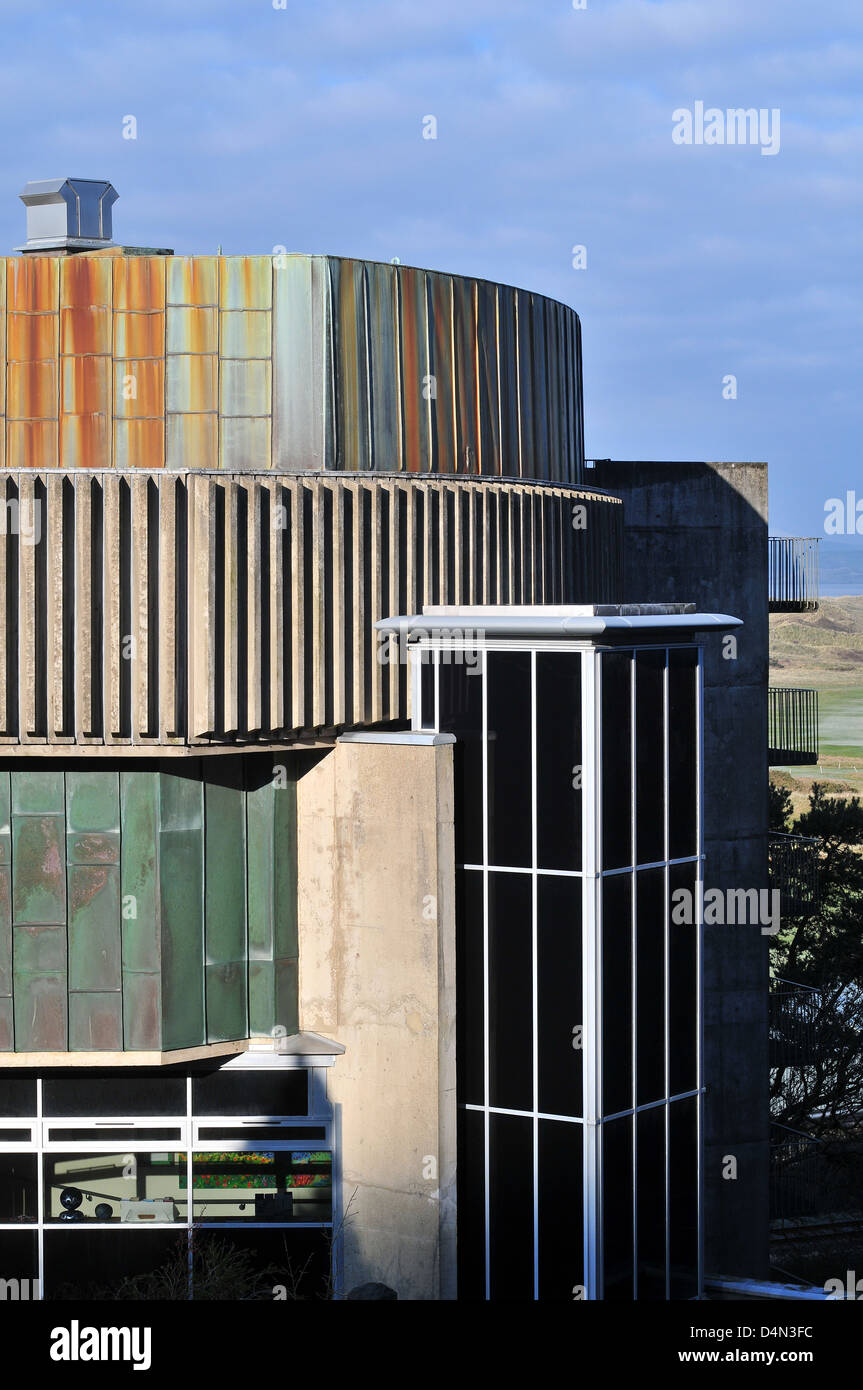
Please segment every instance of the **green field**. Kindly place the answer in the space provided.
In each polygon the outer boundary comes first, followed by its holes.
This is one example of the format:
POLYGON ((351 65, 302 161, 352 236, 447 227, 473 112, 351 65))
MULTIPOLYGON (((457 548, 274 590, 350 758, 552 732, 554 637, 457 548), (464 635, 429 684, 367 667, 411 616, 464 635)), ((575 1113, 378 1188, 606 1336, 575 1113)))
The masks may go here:
POLYGON ((819 692, 819 767, 794 767, 774 770, 774 779, 790 788, 795 815, 806 809, 811 782, 820 781, 841 795, 863 795, 863 606, 863 598, 824 598, 816 614, 770 615, 770 684, 776 686, 811 687, 819 692))

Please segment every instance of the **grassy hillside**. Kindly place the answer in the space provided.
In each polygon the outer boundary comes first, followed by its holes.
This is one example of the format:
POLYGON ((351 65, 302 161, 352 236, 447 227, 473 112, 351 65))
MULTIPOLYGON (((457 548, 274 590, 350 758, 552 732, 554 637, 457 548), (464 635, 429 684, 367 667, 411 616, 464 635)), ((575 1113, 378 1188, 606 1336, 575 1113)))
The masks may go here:
POLYGON ((772 773, 773 780, 790 788, 795 815, 806 808, 812 780, 820 781, 839 794, 863 795, 863 596, 823 598, 818 612, 806 614, 773 614, 770 618, 770 685, 818 688, 820 768, 798 768, 785 772, 777 770, 772 773))
POLYGON ((770 683, 774 685, 813 686, 821 690, 844 687, 863 687, 863 596, 822 599, 818 612, 799 614, 771 614, 770 619, 770 683))

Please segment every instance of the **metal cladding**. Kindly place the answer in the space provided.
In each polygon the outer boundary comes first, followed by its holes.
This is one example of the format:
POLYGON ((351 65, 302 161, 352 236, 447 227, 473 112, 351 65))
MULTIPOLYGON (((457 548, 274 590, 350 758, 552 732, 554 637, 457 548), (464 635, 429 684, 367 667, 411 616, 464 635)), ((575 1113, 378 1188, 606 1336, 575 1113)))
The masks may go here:
POLYGON ((551 484, 428 477, 187 473, 128 474, 24 470, 2 477, 0 552, 0 743, 30 754, 51 746, 73 754, 135 746, 137 753, 206 744, 270 744, 409 715, 406 668, 383 659, 375 622, 392 614, 421 611, 423 604, 480 604, 612 602, 619 598, 622 504, 606 494, 551 484))
POLYGON ((0 468, 205 469, 259 473, 327 470, 476 475, 580 483, 583 474, 580 325, 574 310, 542 296, 484 281, 389 264, 307 255, 192 257, 125 255, 115 248, 91 254, 0 259, 0 468))
POLYGON ((260 755, 195 760, 172 773, 157 763, 48 765, 36 770, 28 763, 0 766, 0 1053, 166 1051, 297 1029, 296 816, 295 783, 274 786, 273 758, 260 755))

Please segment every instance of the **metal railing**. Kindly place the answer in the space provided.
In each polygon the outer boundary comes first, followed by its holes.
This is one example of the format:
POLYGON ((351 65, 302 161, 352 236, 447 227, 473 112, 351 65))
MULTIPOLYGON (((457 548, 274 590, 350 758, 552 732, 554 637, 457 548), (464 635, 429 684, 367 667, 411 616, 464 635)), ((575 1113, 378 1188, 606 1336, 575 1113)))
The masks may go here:
POLYGON ((771 833, 768 842, 768 854, 770 887, 780 891, 780 911, 782 915, 800 915, 814 910, 818 904, 818 871, 820 840, 816 837, 808 837, 784 833, 771 833))
POLYGON ((818 763, 818 693, 816 689, 770 687, 768 691, 768 758, 770 766, 814 764, 818 763))
POLYGON ((819 538, 769 537, 769 612, 795 612, 816 611, 819 605, 819 575, 818 552, 819 538))
POLYGON ((770 1217, 772 1221, 800 1218, 810 1215, 817 1209, 820 1180, 821 1141, 814 1137, 775 1122, 770 1124, 770 1217))

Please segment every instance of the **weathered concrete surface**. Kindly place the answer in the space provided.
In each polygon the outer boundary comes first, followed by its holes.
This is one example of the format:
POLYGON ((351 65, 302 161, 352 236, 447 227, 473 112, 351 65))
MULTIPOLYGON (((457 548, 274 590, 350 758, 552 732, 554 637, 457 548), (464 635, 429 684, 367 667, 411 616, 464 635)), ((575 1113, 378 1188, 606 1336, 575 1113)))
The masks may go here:
MULTIPOLYGON (((705 648, 705 886, 719 889, 767 887, 767 752, 768 610, 767 464, 762 463, 654 463, 610 461, 588 472, 588 480, 624 499, 624 601, 694 601, 699 611, 718 611, 741 618, 746 625, 736 633, 736 656, 723 658, 723 638, 708 637, 705 648)), ((759 1277, 768 1273, 768 1078, 767 1023, 768 941, 757 926, 704 928, 705 1227, 705 1269, 710 1273, 759 1277), (726 1158, 736 1158, 737 1178, 722 1176, 733 1170, 726 1158)))
POLYGON ((347 1048, 329 1076, 329 1092, 340 1118, 345 1220, 341 1287, 345 1290, 367 1282, 382 1282, 397 1290, 399 1299, 432 1300, 455 1297, 455 1063, 454 858, 451 747, 339 744, 298 779, 300 1027, 336 1039, 347 1048))

